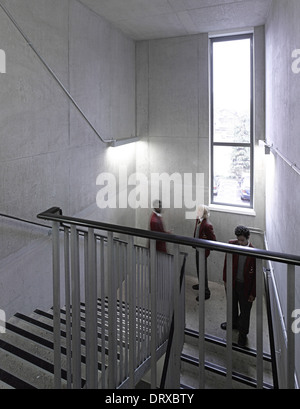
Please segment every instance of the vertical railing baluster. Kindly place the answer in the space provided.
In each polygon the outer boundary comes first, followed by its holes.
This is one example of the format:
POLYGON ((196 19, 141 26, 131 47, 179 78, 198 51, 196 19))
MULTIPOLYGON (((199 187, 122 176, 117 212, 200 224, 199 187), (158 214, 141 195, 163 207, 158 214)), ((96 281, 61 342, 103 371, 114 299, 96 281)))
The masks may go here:
POLYGON ((160 345, 161 337, 161 290, 162 290, 161 286, 163 267, 163 254, 159 251, 156 255, 157 262, 156 287, 156 305, 157 325, 157 333, 156 331, 157 337, 156 348, 160 345))
POLYGON ((185 329, 186 321, 185 323, 186 311, 186 306, 185 299, 186 301, 185 292, 185 271, 186 259, 187 255, 185 255, 183 268, 183 275, 181 278, 182 282, 181 283, 181 307, 182 305, 181 314, 181 330, 182 328, 181 335, 182 333, 181 343, 182 347, 183 347, 185 339, 185 329))
POLYGON ((226 350, 227 371, 226 380, 226 388, 231 390, 232 386, 232 345, 233 335, 232 337, 233 329, 233 315, 232 317, 233 308, 232 304, 233 298, 233 285, 232 262, 232 255, 227 252, 227 261, 226 284, 227 306, 227 320, 226 343, 227 343, 226 350))
POLYGON ((88 262, 87 264, 86 297, 86 344, 87 348, 86 355, 86 373, 87 389, 98 389, 98 348, 97 333, 98 335, 97 326, 97 290, 96 267, 96 246, 94 230, 90 227, 88 230, 88 250, 87 258, 88 262))
POLYGON ((135 387, 135 381, 136 357, 136 270, 134 260, 134 246, 133 237, 129 235, 128 239, 127 254, 127 270, 129 277, 129 386, 131 389, 135 387))
POLYGON ((88 357, 90 349, 89 341, 90 343, 90 338, 88 334, 89 330, 89 318, 88 318, 90 314, 88 288, 88 283, 89 279, 88 274, 88 235, 85 231, 83 234, 83 253, 84 271, 83 275, 85 295, 84 294, 85 308, 85 350, 86 361, 85 370, 85 380, 86 378, 85 388, 89 390, 88 383, 89 383, 88 376, 89 359, 88 357))
POLYGON ((125 360, 124 364, 125 368, 125 377, 129 377, 129 319, 128 314, 129 316, 128 295, 128 286, 129 276, 127 263, 128 261, 127 250, 127 246, 125 243, 123 250, 123 262, 124 280, 125 278, 124 287, 124 306, 125 310, 124 319, 124 340, 125 360))
POLYGON ((142 284, 142 250, 139 246, 139 363, 141 363, 143 359, 142 354, 143 356, 143 327, 142 323, 143 317, 143 305, 142 284))
POLYGON ((137 363, 139 366, 141 359, 141 342, 140 344, 141 338, 140 315, 140 263, 140 248, 136 246, 135 248, 136 260, 136 270, 137 274, 136 291, 136 301, 137 299, 136 308, 136 316, 137 336, 137 363))
POLYGON ((80 287, 79 264, 79 257, 78 234, 77 230, 75 225, 71 225, 71 270, 72 292, 72 363, 73 385, 73 389, 81 389, 81 339, 80 316, 80 287))
POLYGON ((145 312, 145 264, 144 255, 145 253, 143 248, 141 248, 141 289, 142 287, 141 296, 142 299, 141 303, 142 313, 141 317, 142 335, 142 359, 144 362, 146 355, 145 357, 146 347, 145 343, 146 337, 146 333, 145 312))
POLYGON ((174 264, 173 287, 173 294, 174 316, 174 324, 173 347, 173 354, 172 361, 173 363, 172 367, 173 373, 172 375, 173 379, 173 383, 172 387, 176 389, 180 389, 180 366, 181 348, 180 319, 180 277, 179 254, 179 245, 175 243, 173 248, 174 256, 174 264))
POLYGON ((105 350, 106 346, 105 337, 105 261, 104 244, 104 240, 105 239, 101 238, 100 243, 100 260, 99 264, 100 272, 100 290, 101 306, 100 304, 101 310, 101 366, 101 388, 104 389, 107 387, 106 380, 106 357, 105 350))
POLYGON ((199 295, 198 293, 199 299, 199 389, 205 389, 205 250, 199 248, 198 251, 199 278, 199 295))
POLYGON ((287 328, 287 389, 295 389, 295 334, 292 330, 292 323, 293 312, 295 309, 295 265, 289 264, 287 266, 287 318, 286 322, 287 328))
POLYGON ((262 390, 263 386, 263 269, 261 260, 257 258, 256 263, 257 263, 256 268, 256 344, 257 356, 256 360, 257 370, 257 388, 262 390))
POLYGON ((120 366, 119 370, 120 376, 120 382, 122 382, 124 378, 123 374, 124 366, 124 359, 123 336, 123 318, 126 313, 126 309, 124 313, 123 312, 123 274, 124 274, 123 267, 123 244, 119 243, 118 263, 119 267, 118 269, 119 271, 118 279, 119 279, 118 285, 119 289, 119 342, 120 346, 119 350, 120 356, 120 366))
POLYGON ((107 241, 108 257, 108 354, 109 358, 108 369, 108 385, 109 389, 113 389, 117 387, 117 325, 116 284, 115 270, 114 259, 114 250, 113 233, 108 231, 107 241))
POLYGON ((59 222, 53 222, 53 229, 52 233, 53 237, 52 243, 53 249, 53 307, 54 345, 54 385, 55 389, 61 389, 61 339, 60 316, 60 245, 59 226, 59 222))
MULTIPOLYGON (((121 309, 120 300, 118 300, 118 293, 119 275, 120 271, 119 267, 119 252, 120 248, 118 239, 113 241, 114 255, 114 269, 115 293, 116 293, 115 297, 116 319, 116 336, 115 340, 116 346, 116 356, 119 356, 121 360, 120 341, 120 336, 118 322, 121 315, 121 309)), ((120 360, 118 360, 118 363, 116 369, 116 385, 120 385, 120 360), (119 369, 118 367, 119 364, 119 369)))
POLYGON ((72 357, 71 348, 72 350, 71 343, 71 317, 70 313, 71 307, 71 293, 70 270, 70 251, 69 228, 65 226, 64 231, 64 249, 65 271, 65 298, 66 320, 66 359, 67 381, 67 388, 71 390, 72 374, 72 360, 71 362, 72 357))
POLYGON ((161 276, 159 277, 160 281, 160 299, 161 297, 160 304, 160 328, 161 326, 160 333, 160 346, 164 339, 165 330, 166 318, 166 314, 165 293, 165 281, 167 278, 168 273, 167 264, 167 254, 163 254, 163 258, 162 263, 163 263, 161 276))
POLYGON ((150 240, 150 280, 151 302, 151 388, 156 390, 157 384, 157 372, 156 357, 157 335, 157 296, 156 298, 157 293, 156 288, 157 290, 157 268, 156 245, 156 240, 150 240))
POLYGON ((150 332, 151 328, 150 320, 151 314, 151 305, 150 307, 151 299, 151 286, 150 265, 150 252, 148 248, 147 251, 147 261, 146 268, 147 276, 146 274, 147 284, 147 292, 146 307, 146 311, 147 317, 146 315, 147 325, 147 356, 149 356, 151 352, 151 336, 150 332))

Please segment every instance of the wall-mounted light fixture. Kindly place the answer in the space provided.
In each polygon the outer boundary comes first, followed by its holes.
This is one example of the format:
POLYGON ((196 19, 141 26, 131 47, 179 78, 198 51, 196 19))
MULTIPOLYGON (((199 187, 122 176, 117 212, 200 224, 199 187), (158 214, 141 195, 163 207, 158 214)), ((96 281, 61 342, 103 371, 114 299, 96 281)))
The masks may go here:
POLYGON ((132 143, 138 142, 140 139, 140 137, 131 136, 131 137, 118 140, 114 140, 114 141, 110 143, 110 146, 114 147, 118 147, 124 145, 126 145, 132 143))
POLYGON ((271 151, 271 149, 273 145, 269 145, 265 140, 259 140, 259 145, 263 147, 264 147, 265 151, 265 155, 270 155, 271 151))

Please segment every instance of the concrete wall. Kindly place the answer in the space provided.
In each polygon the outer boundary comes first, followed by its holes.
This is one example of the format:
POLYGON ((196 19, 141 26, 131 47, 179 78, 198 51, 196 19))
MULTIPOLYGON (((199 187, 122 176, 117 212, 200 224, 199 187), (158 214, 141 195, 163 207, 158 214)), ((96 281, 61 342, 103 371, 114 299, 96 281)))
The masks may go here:
MULTIPOLYGON (((300 167, 300 148, 299 137, 300 121, 299 112, 300 74, 295 74, 292 69, 293 60, 292 55, 293 50, 300 48, 300 28, 299 24, 300 4, 298 0, 282 1, 274 0, 266 27, 266 135, 268 143, 272 144, 287 158, 293 163, 300 167)), ((299 210, 300 196, 300 176, 282 160, 279 156, 271 154, 267 159, 268 163, 267 170, 266 215, 267 237, 270 249, 276 251, 299 255, 299 236, 300 214, 299 210)), ((286 318, 286 267, 276 263, 273 267, 283 315, 286 318)), ((300 309, 300 269, 297 268, 295 293, 296 297, 296 308, 300 309)), ((300 370, 300 338, 296 335, 296 361, 298 365, 298 375, 300 370)), ((281 360, 285 361, 284 350, 282 350, 281 360)))
MULTIPOLYGON (((125 156, 102 143, 86 123, 44 67, 2 10, 0 8, 0 29, 1 47, 6 53, 6 74, 0 74, 1 113, 0 147, 0 212, 35 221, 38 213, 52 206, 60 206, 66 215, 80 215, 134 226, 135 216, 133 211, 120 212, 99 210, 96 205, 96 196, 99 189, 96 185, 96 178, 102 172, 118 173, 119 162, 135 171, 135 150, 125 156)), ((104 139, 114 138, 119 139, 135 134, 135 44, 97 15, 75 0, 27 0, 2 1, 33 45, 66 87, 104 139)), ((0 307, 12 313, 15 307, 7 305, 15 300, 21 306, 23 293, 32 298, 44 276, 51 277, 50 242, 45 246, 48 241, 48 233, 0 218, 0 307), (37 272, 39 279, 31 280, 33 270, 37 272), (28 261, 28 251, 35 265, 28 261), (28 285, 20 285, 28 280, 28 285)))
MULTIPOLYGON (((172 174, 177 171, 183 177, 183 173, 204 173, 204 203, 209 204, 210 143, 209 136, 209 87, 208 34, 141 42, 137 42, 137 133, 143 137, 137 155, 137 170, 147 174, 149 181, 153 172, 172 174)), ((264 27, 256 27, 255 32, 255 72, 257 96, 255 100, 255 129, 256 133, 255 160, 255 216, 228 212, 211 211, 211 218, 218 240, 226 242, 233 237, 236 225, 241 224, 264 229, 265 206, 264 189, 264 169, 262 152, 258 147, 258 140, 264 138, 264 27)), ((193 236, 194 220, 185 220, 185 210, 172 207, 164 211, 164 218, 167 230, 171 230, 176 234, 193 236)), ((209 260, 210 279, 214 281, 222 281, 222 266, 225 257, 221 254, 213 253, 209 260)), ((151 211, 147 208, 137 211, 137 226, 147 228, 151 211)), ((195 274, 194 252, 190 252, 186 270, 191 274, 195 274)), ((262 247, 263 243, 260 237, 253 237, 254 244, 258 247, 262 247)))

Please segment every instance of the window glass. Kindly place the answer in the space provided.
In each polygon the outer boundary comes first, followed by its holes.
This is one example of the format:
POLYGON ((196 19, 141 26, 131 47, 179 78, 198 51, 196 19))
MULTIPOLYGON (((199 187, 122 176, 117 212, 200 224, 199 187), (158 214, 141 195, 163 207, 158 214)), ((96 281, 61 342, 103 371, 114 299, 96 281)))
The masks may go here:
POLYGON ((240 36, 219 38, 211 40, 211 135, 211 154, 212 158, 211 163, 211 202, 217 204, 253 208, 253 154, 252 115, 253 111, 252 84, 253 61, 252 54, 252 34, 240 36))
POLYGON ((213 43, 213 91, 214 142, 246 142, 250 143, 251 133, 250 125, 251 115, 251 82, 250 39, 241 39, 243 40, 225 41, 213 43))
POLYGON ((216 146, 214 149, 213 189, 214 203, 221 204, 227 204, 250 207, 251 191, 251 184, 250 147, 232 147, 216 146))

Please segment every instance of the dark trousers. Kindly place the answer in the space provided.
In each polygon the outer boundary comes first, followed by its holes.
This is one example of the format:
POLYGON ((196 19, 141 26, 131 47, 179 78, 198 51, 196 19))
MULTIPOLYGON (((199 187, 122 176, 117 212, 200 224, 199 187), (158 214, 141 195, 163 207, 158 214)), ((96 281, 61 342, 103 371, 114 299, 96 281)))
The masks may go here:
POLYGON ((251 308, 253 303, 248 301, 247 297, 245 297, 244 284, 236 281, 233 291, 233 303, 232 307, 233 307, 232 311, 233 315, 233 326, 239 329, 240 333, 246 336, 249 332, 251 308), (239 312, 240 309, 240 314, 239 312))
MULTIPOLYGON (((205 257, 205 291, 205 296, 210 296, 210 291, 208 285, 208 281, 207 264, 207 257, 205 257)), ((196 250, 196 265, 198 281, 199 281, 199 252, 200 251, 196 250)))

